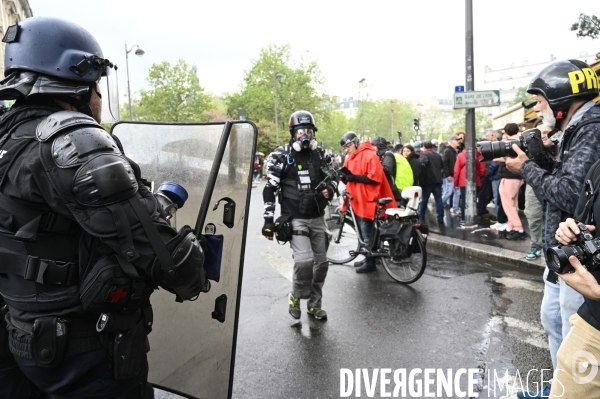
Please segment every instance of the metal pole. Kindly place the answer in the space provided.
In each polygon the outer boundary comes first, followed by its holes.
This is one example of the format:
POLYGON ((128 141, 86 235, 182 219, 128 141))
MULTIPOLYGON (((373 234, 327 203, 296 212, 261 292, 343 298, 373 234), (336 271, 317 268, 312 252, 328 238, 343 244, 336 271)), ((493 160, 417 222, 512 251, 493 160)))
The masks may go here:
POLYGON ((133 118, 132 109, 132 104, 130 86, 129 72, 128 63, 128 56, 129 52, 127 49, 127 45, 125 41, 126 62, 127 77, 128 93, 129 111, 130 115, 130 119, 132 122, 133 118))
POLYGON ((364 100, 365 95, 363 91, 364 87, 364 83, 365 79, 363 77, 359 82, 359 100, 361 101, 362 117, 362 134, 361 141, 364 141, 365 137, 365 130, 366 132, 365 125, 364 102, 364 100), (362 96, 362 101, 361 99, 362 96))
MULTIPOLYGON (((470 108, 466 110, 466 165, 467 169, 466 190, 466 196, 465 200, 466 210, 465 221, 467 226, 471 226, 475 224, 476 216, 476 160, 475 137, 475 108, 470 108)), ((466 42, 466 91, 474 91, 473 46, 473 23, 472 0, 466 0, 466 42)))
POLYGON ((389 141, 393 143, 394 139, 394 100, 389 101, 391 102, 391 141, 389 141))
POLYGON ((362 104, 362 140, 360 141, 364 141, 365 137, 365 122, 364 105, 364 99, 363 97, 362 104))
POLYGON ((276 139, 276 146, 279 147, 279 143, 278 124, 278 113, 277 108, 276 91, 276 87, 277 73, 273 73, 273 88, 274 108, 275 119, 276 139))

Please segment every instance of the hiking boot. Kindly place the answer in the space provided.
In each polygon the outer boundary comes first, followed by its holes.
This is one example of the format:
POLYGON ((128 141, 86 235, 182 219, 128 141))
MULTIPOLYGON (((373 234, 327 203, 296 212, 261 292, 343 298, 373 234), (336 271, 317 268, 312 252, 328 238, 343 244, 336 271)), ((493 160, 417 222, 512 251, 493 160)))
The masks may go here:
POLYGON ((296 298, 291 292, 289 295, 289 312, 292 317, 298 320, 301 316, 300 303, 300 298, 296 298))
POLYGON ((520 232, 516 230, 512 230, 511 232, 507 233, 506 238, 508 240, 522 240, 526 238, 527 236, 524 232, 520 232))
POLYGON ((541 250, 536 247, 532 247, 529 253, 526 255, 526 259, 530 260, 534 260, 541 256, 541 250))
POLYGON ((361 266, 360 266, 355 269, 356 273, 368 273, 376 271, 376 266, 374 265, 369 265, 365 263, 361 266))
POLYGON ((359 267, 364 265, 365 263, 365 259, 363 259, 363 260, 355 262, 354 265, 354 267, 359 267))
POLYGON ((318 320, 322 320, 327 319, 327 314, 323 309, 317 308, 308 307, 308 311, 307 312, 308 314, 313 316, 314 318, 318 320))
POLYGON ((546 384, 540 391, 522 392, 518 392, 516 396, 520 399, 541 398, 547 398, 550 396, 551 386, 550 384, 546 384))

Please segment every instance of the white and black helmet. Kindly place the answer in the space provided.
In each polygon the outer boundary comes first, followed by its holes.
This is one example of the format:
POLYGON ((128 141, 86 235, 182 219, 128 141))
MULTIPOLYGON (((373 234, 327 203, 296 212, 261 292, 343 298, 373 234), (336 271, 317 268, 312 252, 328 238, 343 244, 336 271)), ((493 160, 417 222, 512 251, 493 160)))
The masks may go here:
POLYGON ((359 139, 356 133, 352 131, 349 131, 343 135, 340 141, 340 145, 343 147, 350 143, 354 142, 355 144, 358 143, 359 139))

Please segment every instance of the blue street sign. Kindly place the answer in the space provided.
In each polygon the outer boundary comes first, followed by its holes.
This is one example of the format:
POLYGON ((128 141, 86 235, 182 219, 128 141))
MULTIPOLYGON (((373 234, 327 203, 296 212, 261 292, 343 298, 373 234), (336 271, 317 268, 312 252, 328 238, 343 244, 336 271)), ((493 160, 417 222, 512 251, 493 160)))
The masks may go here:
POLYGON ((465 86, 456 86, 455 88, 455 92, 464 92, 465 90, 465 86))

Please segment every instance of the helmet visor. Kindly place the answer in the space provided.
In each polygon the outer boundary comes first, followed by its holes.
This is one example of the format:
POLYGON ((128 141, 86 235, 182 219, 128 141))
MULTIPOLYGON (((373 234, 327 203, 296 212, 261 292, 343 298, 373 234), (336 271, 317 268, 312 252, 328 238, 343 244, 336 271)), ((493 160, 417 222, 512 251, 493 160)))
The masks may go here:
POLYGON ((314 130, 311 128, 297 128, 295 131, 296 137, 299 138, 305 135, 306 135, 310 136, 311 140, 314 136, 314 130))
POLYGON ((109 123, 114 123, 120 121, 119 106, 119 102, 117 78, 116 66, 106 66, 100 82, 103 106, 102 111, 102 122, 109 123))

